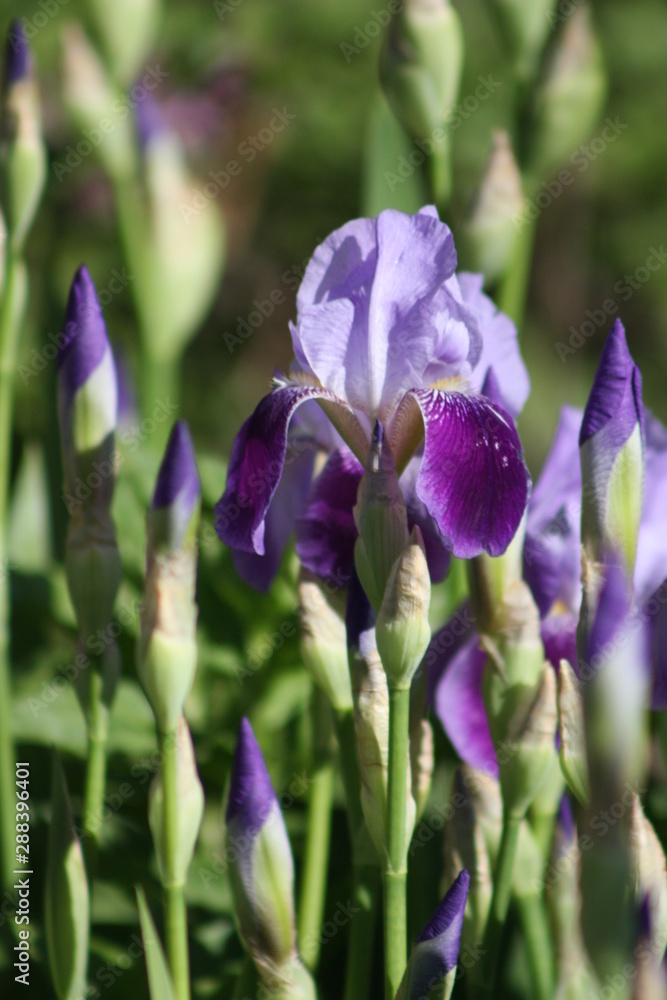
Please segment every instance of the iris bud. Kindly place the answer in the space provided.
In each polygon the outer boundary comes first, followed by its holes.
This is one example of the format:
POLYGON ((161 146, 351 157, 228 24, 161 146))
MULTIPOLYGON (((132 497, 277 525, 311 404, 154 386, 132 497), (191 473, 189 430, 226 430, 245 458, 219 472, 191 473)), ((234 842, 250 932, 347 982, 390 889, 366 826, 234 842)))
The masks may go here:
POLYGON ((314 579, 303 573, 298 588, 300 607, 301 633, 301 651, 304 662, 318 686, 325 692, 333 708, 338 712, 346 712, 352 708, 352 695, 347 653, 346 631, 344 622, 325 593, 323 587, 314 579))
POLYGON ((89 0, 89 6, 109 64, 116 80, 126 86, 131 83, 143 64, 153 44, 160 14, 160 0, 118 0, 110 5, 103 0, 89 0))
POLYGON ((590 787, 585 747, 583 702, 578 687, 578 682, 568 661, 562 660, 560 664, 557 693, 558 717, 558 725, 561 744, 559 753, 562 772, 569 789, 579 802, 583 804, 588 803, 590 796, 590 787))
POLYGON ((496 4, 504 22, 509 39, 517 78, 520 82, 529 83, 536 75, 542 50, 553 24, 553 12, 557 0, 496 0, 496 4))
POLYGON ((430 600, 430 579, 423 541, 419 527, 415 526, 407 545, 392 567, 376 623, 376 637, 378 650, 387 676, 389 690, 409 687, 413 677, 423 658, 431 637, 428 615, 430 600))

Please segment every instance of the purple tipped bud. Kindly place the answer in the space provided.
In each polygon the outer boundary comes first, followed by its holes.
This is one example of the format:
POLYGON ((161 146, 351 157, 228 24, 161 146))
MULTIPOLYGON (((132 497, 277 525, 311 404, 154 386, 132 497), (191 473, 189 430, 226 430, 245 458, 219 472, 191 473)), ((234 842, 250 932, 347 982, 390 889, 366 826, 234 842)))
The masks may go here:
POLYGON ((4 77, 6 87, 17 83, 29 75, 32 70, 32 58, 21 22, 16 18, 11 24, 7 37, 5 52, 4 77))
POLYGON ((188 538, 188 529, 197 527, 201 489, 192 440, 186 423, 180 420, 173 427, 158 475, 152 506, 153 544, 166 544, 173 550, 182 548, 188 538))
POLYGON ((251 726, 247 718, 243 718, 239 729, 238 740, 232 767, 226 816, 228 825, 233 822, 242 828, 259 830, 263 824, 277 799, 262 753, 251 726))
POLYGON ((405 974, 397 995, 397 1000, 419 1000, 436 994, 446 999, 450 996, 459 954, 463 921, 470 881, 467 870, 463 869, 449 890, 429 923, 418 938, 412 951, 405 974))
POLYGON ((643 496, 645 431, 640 372, 629 352, 623 325, 617 320, 608 335, 583 418, 579 439, 583 486, 582 539, 590 560, 601 561, 604 550, 615 548, 623 555, 629 577, 633 576, 643 496))
POLYGON ((85 265, 81 265, 76 273, 71 286, 66 309, 64 328, 60 339, 57 360, 57 366, 68 391, 72 394, 83 385, 98 366, 109 349, 109 344, 104 321, 93 281, 85 265))

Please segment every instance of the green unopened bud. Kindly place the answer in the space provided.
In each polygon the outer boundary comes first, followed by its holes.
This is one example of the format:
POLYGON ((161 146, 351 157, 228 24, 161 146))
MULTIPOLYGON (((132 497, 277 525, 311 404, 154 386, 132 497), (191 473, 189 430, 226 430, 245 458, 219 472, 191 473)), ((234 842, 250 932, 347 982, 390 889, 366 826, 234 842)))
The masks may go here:
MULTIPOLYGON (((113 110, 123 104, 123 98, 113 85, 98 55, 79 25, 70 22, 63 30, 63 62, 64 72, 63 93, 65 104, 75 125, 82 133, 81 138, 90 144, 93 137, 98 141, 93 143, 95 154, 112 178, 126 177, 132 172, 135 161, 134 140, 130 116, 113 110)), ((63 159, 52 164, 52 170, 60 183, 81 161, 77 148, 78 140, 63 159)))
POLYGON ((411 791, 416 808, 415 823, 419 820, 425 808, 430 792, 435 761, 433 731, 430 721, 422 717, 413 719, 411 713, 410 736, 410 757, 411 791))
MULTIPOLYGON (((455 774, 452 801, 454 808, 451 824, 451 839, 454 856, 454 867, 464 867, 470 874, 470 887, 463 927, 462 942, 472 944, 481 940, 486 926, 493 891, 492 860, 479 811, 479 796, 474 794, 468 783, 467 777, 474 789, 476 785, 472 769, 459 767, 455 774)), ((501 802, 498 794, 499 824, 501 820, 501 802)))
POLYGON ((64 775, 59 758, 53 753, 52 809, 49 831, 48 866, 46 880, 45 931, 52 982, 58 1000, 66 1000, 85 995, 89 937, 89 893, 81 845, 77 836, 64 775))
POLYGON ((170 853, 165 848, 163 775, 161 771, 157 773, 151 785, 149 796, 149 821, 162 884, 166 886, 176 886, 185 884, 187 873, 191 863, 204 811, 204 791, 198 774, 191 735, 185 719, 182 715, 178 721, 171 744, 163 748, 163 753, 175 754, 176 785, 179 808, 170 853))
POLYGON ((504 631, 512 631, 523 618, 528 616, 532 622, 538 621, 537 609, 531 607, 530 596, 522 580, 523 552, 526 523, 525 515, 521 521, 516 533, 505 552, 501 556, 492 557, 485 553, 467 561, 469 589, 475 614, 479 621, 481 633, 488 636, 500 635, 504 631), (520 605, 525 605, 524 612, 518 610, 520 605))
POLYGON ((7 228, 10 244, 17 250, 21 250, 27 232, 33 220, 44 186, 46 174, 46 152, 42 136, 40 105, 32 58, 21 23, 15 20, 10 28, 6 44, 2 96, 0 108, 0 175, 1 205, 7 228))
POLYGON ((348 660, 345 624, 333 605, 332 601, 318 582, 304 573, 299 584, 298 590, 300 606, 301 634, 301 651, 304 662, 318 686, 325 692, 333 708, 340 713, 352 709, 352 693, 348 660))
POLYGON ((600 115, 606 94, 606 79, 601 48, 593 30, 589 8, 585 5, 577 7, 567 19, 557 46, 553 54, 543 83, 536 96, 536 130, 531 161, 531 174, 537 179, 546 177, 575 151, 588 137, 600 115))
POLYGON ((464 232, 471 269, 482 272, 487 282, 492 283, 502 278, 513 260, 519 229, 516 224, 516 217, 521 216, 525 206, 521 175, 513 152, 509 135, 503 131, 495 131, 492 153, 477 193, 476 200, 471 216, 466 224, 464 232))
POLYGON ((463 58, 463 38, 458 14, 447 0, 407 0, 390 24, 381 56, 380 69, 381 81, 390 106, 405 129, 415 140, 429 140, 433 147, 429 159, 438 199, 446 200, 450 192, 450 153, 446 122, 455 104, 459 88, 463 58))
POLYGON ((409 687, 413 677, 422 660, 431 637, 428 616, 430 601, 430 578, 422 536, 419 528, 415 526, 407 545, 392 567, 376 624, 376 636, 378 648, 390 690, 409 687))
POLYGON ((578 683, 570 664, 562 659, 560 666, 557 691, 558 723, 561 744, 559 753, 562 772, 569 789, 581 804, 586 804, 590 797, 590 789, 585 741, 583 700, 578 688, 578 683))
POLYGON ((354 556, 356 569, 359 579, 375 613, 379 613, 389 578, 396 561, 403 553, 408 542, 407 514, 390 446, 379 420, 375 426, 365 471, 359 486, 356 505, 353 513, 359 536, 355 544, 354 556))
POLYGON ((553 26, 553 13, 557 0, 496 0, 496 4, 503 19, 509 38, 516 76, 522 82, 530 82, 537 73, 540 56, 548 35, 553 26))
POLYGON ((114 76, 121 84, 128 85, 133 82, 153 44, 160 14, 160 0, 116 0, 112 5, 102 0, 89 0, 89 6, 109 64, 114 76))
POLYGON ((635 794, 632 805, 630 827, 630 842, 632 854, 634 874, 633 881, 638 902, 646 898, 649 912, 650 937, 648 944, 657 961, 663 956, 667 945, 667 870, 664 850, 652 825, 645 815, 639 797, 635 794))

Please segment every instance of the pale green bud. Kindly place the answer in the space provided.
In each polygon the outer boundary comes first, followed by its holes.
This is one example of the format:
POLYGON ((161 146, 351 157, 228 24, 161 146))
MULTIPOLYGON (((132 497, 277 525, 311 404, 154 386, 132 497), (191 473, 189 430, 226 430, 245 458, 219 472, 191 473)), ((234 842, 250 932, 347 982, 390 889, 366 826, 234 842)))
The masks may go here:
POLYGON ((563 162, 568 159, 589 136, 602 110, 606 94, 606 78, 601 47, 594 33, 588 6, 578 6, 567 19, 551 59, 543 82, 536 95, 536 121, 530 168, 531 174, 538 179, 546 177, 563 162))
POLYGON ((303 573, 298 589, 300 606, 301 634, 301 651, 304 662, 316 683, 326 694, 335 711, 344 712, 352 708, 352 693, 348 660, 345 623, 334 607, 331 599, 316 580, 303 573))
POLYGON ((416 809, 415 822, 419 820, 425 808, 430 792, 435 762, 433 730, 429 721, 422 717, 413 719, 411 713, 409 750, 410 756, 411 790, 416 809))
MULTIPOLYGON (((455 774, 452 802, 454 809, 450 827, 452 846, 454 854, 454 868, 459 869, 463 866, 470 874, 470 884, 468 902, 464 918, 462 939, 464 943, 474 943, 482 940, 487 921, 493 890, 492 863, 491 855, 479 812, 479 795, 472 791, 477 787, 473 769, 459 767, 455 774)), ((498 793, 498 825, 501 821, 501 801, 498 793)))
POLYGON ((58 757, 54 752, 51 809, 49 828, 48 861, 46 876, 45 920, 45 934, 52 982, 58 1000, 66 1000, 85 995, 89 940, 89 891, 81 846, 77 836, 64 774, 58 757))
POLYGON ((510 137, 506 132, 498 130, 494 134, 492 152, 476 196, 476 200, 471 215, 464 228, 464 236, 471 269, 483 273, 487 283, 494 283, 502 278, 513 260, 519 230, 514 219, 521 215, 525 207, 521 175, 512 149, 510 137))
POLYGON ((110 67, 115 78, 124 85, 129 85, 134 81, 154 43, 156 32, 161 11, 160 0, 114 0, 113 4, 102 0, 87 0, 110 67))
POLYGON ((517 78, 521 81, 528 83, 533 79, 537 72, 541 53, 553 25, 553 12, 558 0, 496 0, 496 4, 501 15, 508 34, 517 78))
POLYGON ((99 517, 81 516, 81 508, 73 511, 69 526, 66 543, 65 562, 69 589, 81 634, 86 638, 93 635, 99 630, 106 630, 112 619, 115 600, 122 576, 122 567, 113 524, 107 510, 99 512, 99 517))
POLYGON ((633 800, 630 825, 630 843, 633 861, 633 881, 638 902, 648 897, 650 936, 649 944, 657 962, 661 959, 667 946, 667 870, 664 850, 652 825, 644 813, 639 796, 635 795, 633 800))
POLYGON ((567 661, 562 660, 560 664, 557 693, 558 721, 561 744, 559 753, 561 768, 569 789, 581 804, 586 804, 590 797, 590 785, 586 755, 583 702, 573 670, 567 661))
POLYGON ((43 140, 39 97, 30 52, 20 22, 15 21, 10 28, 6 45, 2 100, 0 108, 0 173, 2 210, 5 218, 10 245, 16 250, 20 251, 35 214, 43 189, 46 176, 46 151, 43 140))
POLYGON ((176 781, 176 793, 179 804, 176 829, 172 834, 174 840, 171 864, 165 848, 163 772, 159 770, 151 785, 149 795, 149 821, 162 884, 166 886, 177 886, 185 884, 199 832, 204 811, 204 791, 198 774, 191 735, 185 718, 181 715, 174 731, 170 744, 163 748, 163 752, 175 755, 176 781))
POLYGON ((458 93, 463 57, 463 38, 458 14, 447 0, 406 0, 401 9, 394 17, 389 26, 381 57, 380 71, 381 79, 387 98, 398 119, 412 136, 419 139, 427 138, 438 126, 443 126, 454 105, 458 93))
POLYGON ((355 565, 359 579, 375 613, 379 613, 389 578, 396 561, 404 551, 408 542, 407 514, 389 442, 379 421, 375 426, 364 474, 359 486, 356 505, 353 512, 359 536, 354 549, 355 565))
POLYGON ((409 687, 413 677, 423 658, 431 637, 428 615, 430 602, 430 578, 422 536, 419 528, 415 526, 407 545, 392 567, 376 624, 376 637, 378 649, 387 677, 389 690, 409 687))

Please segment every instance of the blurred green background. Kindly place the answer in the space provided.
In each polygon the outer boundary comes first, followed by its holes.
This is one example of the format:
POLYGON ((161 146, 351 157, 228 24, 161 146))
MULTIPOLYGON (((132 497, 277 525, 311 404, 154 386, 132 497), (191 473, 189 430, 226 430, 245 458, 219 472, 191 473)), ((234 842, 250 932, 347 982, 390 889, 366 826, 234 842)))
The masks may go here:
MULTIPOLYGON (((279 791, 309 768, 311 682, 299 663, 295 591, 296 561, 290 554, 270 595, 256 595, 240 582, 222 545, 213 538, 211 508, 224 488, 225 460, 237 429, 291 355, 288 321, 294 317, 297 281, 313 249, 330 231, 365 211, 367 126, 377 90, 378 36, 356 54, 343 49, 383 5, 349 0, 166 1, 157 45, 146 66, 160 66, 169 73, 154 95, 182 139, 198 188, 235 158, 244 168, 204 210, 223 214, 227 228, 227 266, 211 311, 185 354, 179 415, 189 420, 198 449, 206 502, 199 589, 201 656, 198 680, 187 708, 208 803, 206 818, 191 875, 190 896, 196 997, 226 997, 243 955, 233 929, 227 881, 213 869, 222 845, 222 797, 239 717, 249 711, 279 791), (242 144, 268 126, 277 108, 295 117, 250 161, 242 144), (277 290, 281 301, 247 339, 237 337, 238 324, 277 290)), ((533 390, 519 422, 529 466, 537 476, 562 403, 584 405, 610 318, 563 364, 555 348, 610 298, 618 302, 633 356, 642 368, 645 403, 667 422, 667 266, 662 266, 624 302, 614 287, 667 241, 667 88, 664 77, 667 7, 659 0, 605 1, 592 4, 610 82, 606 116, 627 126, 539 217, 522 351, 530 372, 533 390)), ((83 780, 84 724, 71 689, 46 702, 55 672, 73 660, 76 634, 61 564, 67 515, 62 495, 53 362, 25 383, 17 377, 11 584, 16 736, 32 766, 33 844, 44 870, 51 745, 63 750, 76 812, 83 780)), ((120 469, 114 508, 126 573, 118 605, 128 612, 119 638, 125 672, 114 710, 109 796, 129 779, 131 790, 109 814, 94 905, 93 980, 103 996, 143 997, 146 992, 143 963, 126 958, 132 934, 138 932, 131 885, 142 882, 157 914, 159 890, 146 820, 146 794, 155 744, 152 714, 134 678, 133 651, 144 558, 144 516, 157 460, 148 441, 140 455, 127 453, 120 469)), ((125 264, 110 184, 93 154, 58 180, 52 167, 80 137, 63 108, 61 31, 75 17, 87 21, 86 2, 54 3, 55 14, 29 39, 36 57, 51 165, 48 187, 28 244, 31 296, 20 361, 26 364, 60 327, 71 277, 80 262, 86 263, 100 290, 125 264)), ((502 83, 457 130, 454 143, 454 198, 447 220, 457 238, 490 151, 492 129, 508 126, 512 97, 511 76, 488 0, 458 3, 467 44, 461 98, 474 92, 478 77, 491 75, 502 83)), ((138 380, 137 326, 129 289, 122 290, 104 309, 111 341, 124 351, 131 379, 138 380)), ((425 873, 430 899, 420 892, 412 901, 411 927, 418 930, 435 906, 443 863, 437 837, 414 858, 415 886, 425 873)), ((349 895, 344 813, 336 810, 328 913, 349 895)), ((320 978, 324 998, 339 996, 345 934, 323 947, 320 978)), ((298 860, 303 845, 305 798, 298 795, 285 816, 298 860)), ((11 938, 1 917, 0 993, 12 997, 11 938)), ((13 16, 33 20, 46 4, 2 3, 2 30, 13 16)), ((51 996, 42 964, 43 943, 36 934, 33 995, 51 996)), ((394 194, 376 181, 374 198, 394 204, 394 194)), ((442 618, 453 597, 443 591, 435 605, 442 618)), ((434 797, 449 778, 443 763, 434 782, 434 797)), ((37 928, 43 903, 33 898, 37 928)), ((126 427, 141 427, 138 415, 126 427)))

